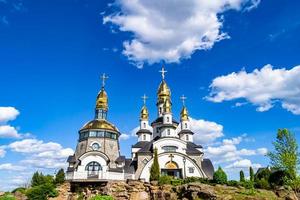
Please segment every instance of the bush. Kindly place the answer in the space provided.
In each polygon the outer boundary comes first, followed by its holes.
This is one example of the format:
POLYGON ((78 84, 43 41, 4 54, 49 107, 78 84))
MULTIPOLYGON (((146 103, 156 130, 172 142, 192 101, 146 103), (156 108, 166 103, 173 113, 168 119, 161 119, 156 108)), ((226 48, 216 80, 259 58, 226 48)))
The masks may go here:
POLYGON ((225 172, 223 171, 221 167, 220 166, 216 172, 215 172, 213 176, 213 180, 215 183, 222 184, 226 184, 227 180, 227 176, 225 172))
POLYGON ((254 183, 255 188, 266 189, 270 189, 270 186, 268 180, 267 180, 263 178, 262 179, 256 180, 254 183))
POLYGON ((0 197, 0 200, 16 200, 14 196, 10 193, 5 193, 4 195, 0 197))
POLYGON ((58 194, 57 190, 56 190, 54 185, 50 183, 45 183, 45 184, 38 186, 33 187, 27 190, 26 195, 27 196, 29 200, 47 200, 49 196, 50 197, 54 197, 58 196, 58 194))
POLYGON ((291 187, 294 192, 299 193, 300 193, 300 178, 298 175, 296 178, 292 180, 288 180, 287 183, 287 185, 291 187))
POLYGON ((159 180, 158 181, 159 185, 163 185, 167 184, 171 185, 171 182, 173 178, 171 176, 167 176, 166 175, 159 177, 159 180))
POLYGON ((19 192, 23 194, 25 194, 26 190, 26 188, 22 187, 17 187, 19 188, 15 188, 12 192, 13 193, 19 192))
POLYGON ((272 188, 273 188, 277 186, 281 186, 285 185, 285 183, 289 180, 291 180, 291 175, 286 171, 280 170, 276 170, 278 171, 273 172, 270 176, 268 180, 269 183, 272 188))
POLYGON ((155 181, 159 180, 160 176, 160 169, 158 159, 157 149, 155 147, 154 152, 154 154, 153 163, 150 169, 150 181, 155 181))
POLYGON ((240 182, 244 182, 245 180, 245 176, 243 171, 241 169, 240 174, 240 182))
POLYGON ((55 178, 55 182, 56 184, 60 184, 64 183, 65 179, 65 174, 63 169, 60 169, 56 175, 55 178))
POLYGON ((271 173, 270 169, 266 168, 260 170, 255 174, 254 179, 254 185, 256 188, 265 189, 270 189, 270 185, 268 181, 271 174, 271 173))
POLYGON ((241 184, 237 181, 235 180, 231 180, 227 182, 228 187, 229 186, 236 187, 240 185, 241 184))
POLYGON ((254 189, 254 183, 253 182, 248 180, 244 180, 241 184, 244 188, 249 189, 254 189))
POLYGON ((181 179, 172 179, 171 181, 171 185, 176 186, 181 185, 185 182, 181 179))
POLYGON ((89 199, 90 200, 114 200, 112 196, 104 195, 96 195, 96 196, 89 199))

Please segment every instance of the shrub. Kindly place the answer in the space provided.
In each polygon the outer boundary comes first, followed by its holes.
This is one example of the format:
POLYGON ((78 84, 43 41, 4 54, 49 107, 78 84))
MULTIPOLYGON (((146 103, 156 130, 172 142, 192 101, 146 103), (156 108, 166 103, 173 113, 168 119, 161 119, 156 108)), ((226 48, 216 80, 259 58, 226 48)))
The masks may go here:
POLYGON ((155 147, 154 152, 154 158, 153 158, 154 160, 152 165, 150 169, 150 181, 154 181, 152 180, 156 181, 159 180, 160 176, 160 169, 158 161, 157 149, 155 147))
POLYGON ((46 183, 39 186, 35 186, 31 188, 26 191, 26 196, 27 196, 29 200, 47 200, 49 196, 50 197, 54 197, 58 196, 58 192, 56 190, 54 185, 50 183, 46 183))
POLYGON ((26 190, 26 188, 22 187, 17 187, 19 188, 15 188, 12 192, 13 193, 19 192, 23 194, 25 194, 26 190))
POLYGON ((96 196, 89 199, 90 200, 114 200, 112 196, 104 195, 96 195, 96 196))
POLYGON ((15 197, 10 193, 5 193, 4 195, 0 197, 0 200, 15 200, 15 197))
POLYGON ((159 177, 158 183, 160 184, 158 185, 163 185, 167 184, 171 185, 171 182, 173 178, 170 176, 164 176, 166 175, 159 177))
POLYGON ((235 180, 231 180, 227 182, 228 187, 229 186, 236 187, 240 185, 238 181, 235 180))
POLYGON ((187 177, 184 179, 184 183, 198 182, 199 182, 200 178, 198 177, 187 177))
POLYGON ((263 178, 261 179, 259 179, 254 182, 254 184, 255 188, 266 189, 270 189, 270 186, 268 180, 267 180, 263 178))
POLYGON ((288 180, 292 180, 291 177, 291 175, 286 171, 280 170, 276 170, 278 171, 273 172, 269 177, 268 181, 271 187, 273 188, 277 186, 283 186, 288 180))
POLYGON ((244 182, 245 180, 245 176, 243 171, 241 169, 240 174, 240 182, 244 182))
POLYGON ((292 180, 288 180, 287 183, 287 185, 291 187, 293 191, 294 190, 296 193, 300 193, 300 176, 297 176, 296 178, 292 180))
POLYGON ((223 171, 221 167, 219 167, 217 171, 214 173, 213 177, 213 181, 216 183, 221 184, 225 184, 227 181, 227 176, 225 172, 223 171))
POLYGON ((181 179, 172 179, 171 181, 171 185, 176 186, 181 185, 185 182, 181 179))
POLYGON ((56 184, 60 184, 64 183, 65 178, 65 174, 63 169, 60 169, 56 175, 55 178, 55 182, 56 184))
POLYGON ((254 182, 254 172, 252 167, 249 168, 250 181, 254 182))
POLYGON ((271 173, 270 169, 266 168, 260 170, 255 174, 254 179, 254 185, 256 188, 265 189, 270 189, 270 186, 268 181, 271 174, 271 173))
POLYGON ((240 184, 247 189, 254 189, 254 183, 253 182, 248 180, 245 180, 240 184))

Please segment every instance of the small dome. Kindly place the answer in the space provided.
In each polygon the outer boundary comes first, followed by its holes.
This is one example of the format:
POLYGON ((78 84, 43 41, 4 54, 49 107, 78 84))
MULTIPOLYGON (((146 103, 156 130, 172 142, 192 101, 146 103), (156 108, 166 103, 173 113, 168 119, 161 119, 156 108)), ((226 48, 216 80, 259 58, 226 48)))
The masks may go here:
POLYGON ((164 112, 167 113, 171 113, 171 109, 172 105, 170 100, 168 99, 167 99, 164 104, 164 112))
POLYGON ((158 101, 160 102, 164 102, 165 100, 170 98, 171 94, 170 90, 166 82, 164 81, 166 80, 162 80, 162 81, 159 86, 157 93, 158 97, 158 101))
POLYGON ((143 120, 148 120, 149 115, 148 110, 146 106, 143 106, 140 114, 140 119, 143 120))
POLYGON ((181 120, 182 121, 187 121, 188 119, 188 112, 186 107, 184 106, 180 114, 181 120))
POLYGON ((101 91, 98 94, 96 102, 96 109, 99 109, 108 110, 108 99, 107 94, 103 87, 102 87, 101 91))
POLYGON ((111 123, 105 120, 102 120, 97 119, 93 120, 85 124, 80 130, 81 131, 85 130, 89 130, 100 129, 107 130, 119 133, 119 130, 111 123))

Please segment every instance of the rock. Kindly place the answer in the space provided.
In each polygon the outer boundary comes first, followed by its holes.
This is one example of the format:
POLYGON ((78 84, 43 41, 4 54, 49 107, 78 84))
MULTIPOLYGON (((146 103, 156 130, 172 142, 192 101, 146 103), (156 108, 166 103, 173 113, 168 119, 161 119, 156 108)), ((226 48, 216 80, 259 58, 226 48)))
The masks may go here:
POLYGON ((18 200, 27 200, 27 199, 26 195, 20 192, 21 191, 16 191, 14 194, 15 199, 18 200))
POLYGON ((288 193, 285 197, 285 200, 298 200, 298 199, 295 193, 293 192, 288 193))
POLYGON ((151 181, 150 184, 154 186, 157 186, 158 185, 158 181, 151 181))

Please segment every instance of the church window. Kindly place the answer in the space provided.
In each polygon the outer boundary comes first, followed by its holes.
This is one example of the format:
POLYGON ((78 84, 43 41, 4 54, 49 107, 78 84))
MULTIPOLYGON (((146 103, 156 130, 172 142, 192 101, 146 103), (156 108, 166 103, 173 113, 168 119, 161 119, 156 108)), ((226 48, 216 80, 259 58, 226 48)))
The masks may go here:
POLYGON ((81 144, 80 149, 81 150, 83 150, 84 146, 85 145, 81 144))
POLYGON ((170 120, 169 116, 168 118, 167 116, 167 122, 171 121, 170 120))
POLYGON ((166 152, 177 152, 175 151, 179 148, 175 146, 165 146, 161 148, 166 152))
POLYGON ((95 161, 88 163, 85 169, 87 172, 88 170, 88 176, 93 176, 98 175, 100 170, 102 170, 102 169, 101 165, 97 162, 93 162, 95 161))
POLYGON ((100 148, 100 144, 99 144, 95 142, 95 143, 92 144, 92 149, 95 150, 99 150, 100 148))
POLYGON ((189 139, 189 135, 186 135, 186 141, 190 140, 189 139))
POLYGON ((149 163, 147 162, 149 161, 145 158, 142 162, 145 164, 149 163))
POLYGON ((189 167, 188 169, 189 173, 194 173, 194 167, 189 167))
POLYGON ((98 131, 97 133, 97 137, 104 137, 104 131, 98 131))
POLYGON ((167 129, 167 134, 170 135, 170 129, 167 129))
POLYGON ((96 137, 96 131, 91 131, 90 133, 90 137, 96 137))
POLYGON ((187 128, 187 123, 185 123, 185 128, 187 128))
POLYGON ((159 114, 163 113, 162 112, 162 108, 160 106, 159 108, 159 114))
POLYGON ((143 136, 143 140, 146 140, 146 135, 144 134, 143 136))
POLYGON ((143 123, 144 128, 146 128, 146 123, 143 123))
POLYGON ((156 132, 157 133, 159 133, 159 129, 157 127, 156 132))

